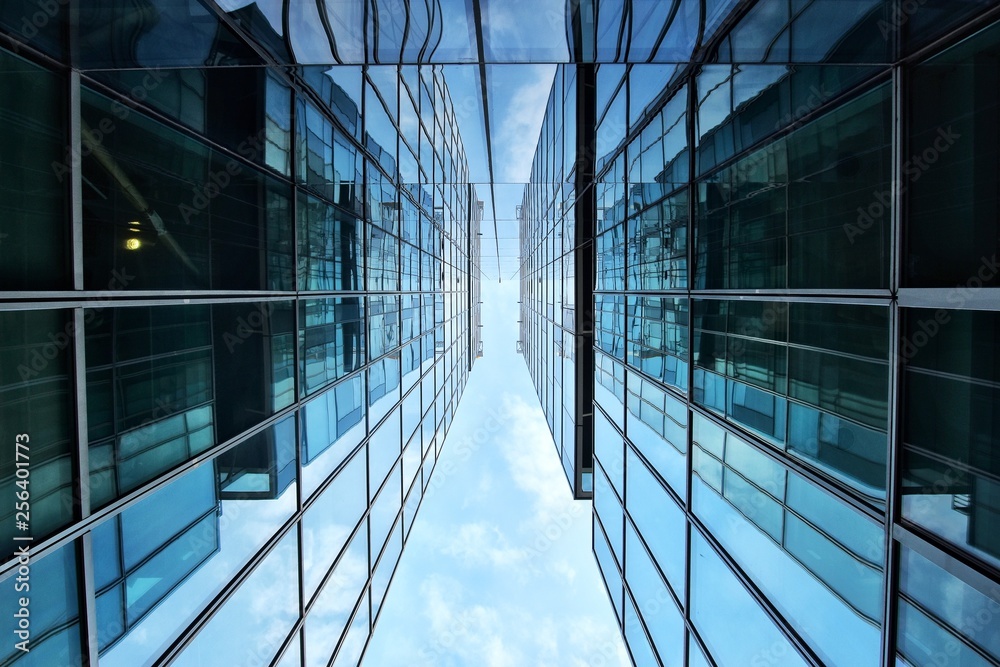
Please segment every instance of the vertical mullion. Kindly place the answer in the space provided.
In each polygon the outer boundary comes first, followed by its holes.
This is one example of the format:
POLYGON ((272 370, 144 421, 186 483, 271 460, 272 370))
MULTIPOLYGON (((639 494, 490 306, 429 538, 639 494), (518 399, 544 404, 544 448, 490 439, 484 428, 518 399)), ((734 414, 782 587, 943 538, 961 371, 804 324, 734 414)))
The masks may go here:
POLYGON ((69 141, 71 160, 70 193, 71 255, 71 263, 73 279, 73 290, 79 291, 84 289, 83 270, 83 239, 82 168, 81 97, 81 80, 79 71, 71 70, 69 74, 69 99, 68 103, 69 123, 69 141))
POLYGON ((897 611, 895 602, 898 594, 898 544, 893 538, 893 527, 899 518, 899 494, 902 441, 901 419, 903 415, 902 394, 902 361, 899 353, 902 330, 902 315, 897 298, 899 288, 902 282, 902 221, 905 210, 903 193, 900 186, 901 168, 905 147, 904 117, 906 105, 904 80, 902 66, 898 65, 893 70, 892 164, 893 202, 890 232, 890 268, 889 285, 893 295, 890 305, 889 332, 889 392, 888 401, 889 427, 887 437, 886 504, 883 573, 883 612, 881 665, 888 667, 895 664, 895 642, 897 611))
POLYGON ((92 667, 98 666, 98 637, 96 613, 96 587, 94 575, 94 561, 92 541, 92 533, 88 531, 79 540, 77 546, 77 553, 80 565, 78 571, 82 581, 82 587, 84 598, 80 615, 81 629, 81 640, 84 644, 83 651, 83 664, 92 667))
POLYGON ((690 575, 692 494, 693 474, 693 412, 691 408, 694 392, 694 301, 693 297, 694 279, 695 232, 697 204, 696 177, 696 127, 697 97, 696 80, 692 74, 687 83, 686 118, 685 126, 688 146, 688 179, 686 253, 686 291, 688 298, 688 357, 686 403, 687 424, 686 429, 687 448, 686 463, 686 485, 684 501, 685 520, 684 541, 684 576, 685 582, 682 613, 685 621, 685 639, 683 647, 683 664, 690 664, 690 644, 693 638, 689 629, 694 626, 690 616, 691 579, 690 575))
POLYGON ((74 520, 85 520, 91 514, 89 470, 89 445, 85 349, 85 319, 83 306, 72 309, 73 343, 73 358, 74 368, 73 372, 74 394, 76 409, 76 448, 74 455, 75 498, 74 499, 74 520))

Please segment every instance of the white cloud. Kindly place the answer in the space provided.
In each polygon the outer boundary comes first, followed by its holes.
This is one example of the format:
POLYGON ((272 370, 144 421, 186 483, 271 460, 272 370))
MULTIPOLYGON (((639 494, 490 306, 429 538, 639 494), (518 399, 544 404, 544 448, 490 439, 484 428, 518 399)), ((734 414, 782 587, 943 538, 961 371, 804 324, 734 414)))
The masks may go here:
POLYGON ((482 522, 463 524, 454 532, 442 550, 444 554, 454 557, 467 566, 482 566, 505 567, 523 564, 529 555, 528 550, 510 546, 509 542, 498 526, 482 522))
POLYGON ((567 559, 559 559, 552 562, 551 569, 555 574, 565 577, 568 585, 572 586, 577 576, 577 571, 567 559))
POLYGON ((588 514, 582 510, 585 503, 579 503, 573 499, 559 461, 552 438, 540 408, 529 404, 519 396, 505 393, 503 400, 505 414, 509 415, 508 421, 511 425, 507 441, 502 443, 502 453, 516 485, 531 495, 534 516, 528 529, 551 539, 554 532, 564 532, 569 524, 588 514))
POLYGON ((511 183, 524 183, 529 180, 532 162, 538 142, 540 129, 553 81, 555 69, 551 66, 519 66, 517 81, 522 83, 513 91, 507 90, 507 85, 500 86, 495 76, 492 100, 499 124, 495 131, 494 151, 498 167, 496 175, 500 182, 511 183), (501 98, 506 98, 506 104, 501 107, 501 98))
POLYGON ((493 477, 488 471, 479 478, 474 490, 465 496, 462 505, 462 509, 466 509, 491 498, 494 490, 494 482, 493 477))

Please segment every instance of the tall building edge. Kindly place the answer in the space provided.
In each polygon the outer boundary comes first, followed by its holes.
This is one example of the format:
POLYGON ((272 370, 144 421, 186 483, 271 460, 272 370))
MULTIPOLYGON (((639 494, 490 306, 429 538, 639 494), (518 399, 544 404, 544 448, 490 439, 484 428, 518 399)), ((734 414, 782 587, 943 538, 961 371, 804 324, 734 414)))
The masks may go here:
MULTIPOLYGON (((973 3, 863 3, 813 2, 794 10, 763 2, 675 3, 661 25, 621 22, 626 41, 606 42, 568 19, 578 61, 596 61, 596 91, 579 85, 583 65, 557 71, 520 216, 523 258, 521 347, 573 490, 584 444, 575 441, 577 459, 567 462, 566 412, 553 392, 566 378, 566 318, 555 311, 572 288, 578 317, 583 299, 593 299, 593 380, 585 376, 583 349, 575 353, 575 399, 593 383, 593 549, 632 660, 636 665, 780 665, 907 666, 1000 664, 993 621, 1000 606, 1000 544, 988 536, 1000 528, 996 500, 1000 374, 993 363, 1000 333, 1000 285, 996 122, 1000 84, 1000 7, 973 3), (596 104, 590 144, 597 147, 592 179, 577 171, 570 191, 564 177, 588 158, 578 134, 589 104, 596 104), (571 112, 577 123, 575 152, 560 156, 552 126, 568 127, 571 112), (575 225, 576 266, 567 266, 559 233, 575 225), (594 254, 579 251, 590 228, 594 254)), ((587 438, 577 411, 577 438, 587 438)), ((588 325, 575 320, 577 337, 588 325)))
POLYGON ((9 639, 0 650, 2 664, 86 665, 199 664, 281 665, 360 663, 475 361, 482 353, 479 267, 481 208, 471 179, 442 65, 300 65, 294 51, 316 44, 275 29, 256 3, 226 12, 216 5, 105 7, 73 0, 53 3, 11 2, 0 8, 0 424, 0 488, 10 500, 0 522, 0 627, 9 639))

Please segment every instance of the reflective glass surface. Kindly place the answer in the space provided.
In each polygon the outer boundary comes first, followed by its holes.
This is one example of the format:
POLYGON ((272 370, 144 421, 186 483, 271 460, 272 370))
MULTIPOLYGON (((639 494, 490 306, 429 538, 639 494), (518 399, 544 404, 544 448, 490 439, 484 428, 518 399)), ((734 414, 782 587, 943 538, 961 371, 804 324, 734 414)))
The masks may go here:
POLYGON ((953 659, 960 665, 992 664, 1000 659, 1000 628, 995 621, 1000 611, 1000 590, 995 586, 988 592, 977 590, 911 549, 902 547, 900 561, 900 590, 899 607, 900 623, 897 633, 898 650, 912 665, 921 666, 953 659))
MULTIPOLYGON (((72 155, 66 152, 65 121, 57 111, 65 103, 63 78, 0 49, 0 116, 5 120, 0 135, 0 154, 19 158, 3 160, 0 187, 0 283, 2 290, 47 289, 65 289, 71 287, 69 252, 64 215, 68 182, 67 177, 72 165, 72 155)), ((0 21, 15 4, 5 4, 0 12, 0 21)))
POLYGON ((72 521, 74 489, 71 452, 75 439, 72 423, 74 419, 71 378, 72 358, 70 346, 76 326, 67 310, 37 310, 21 312, 0 312, 0 360, 4 371, 0 378, 0 419, 9 444, 0 452, 0 489, 12 500, 2 512, 0 535, 4 540, 3 553, 8 559, 18 546, 12 539, 17 536, 45 537, 72 521), (17 502, 30 502, 27 526, 20 530, 17 521, 26 518, 15 514, 27 508, 17 506, 17 502), (15 494, 28 490, 28 500, 19 499, 15 494))
MULTIPOLYGON (((26 562, 18 561, 18 566, 0 580, 5 593, 0 600, 0 612, 3 618, 2 629, 8 639, 0 653, 5 663, 35 667, 82 664, 80 616, 81 612, 77 592, 79 584, 76 542, 71 542, 40 559, 30 555, 26 562), (20 621, 27 617, 27 627, 20 621)), ((17 546, 27 546, 30 554, 30 542, 22 542, 17 546)))
MULTIPOLYGON (((289 290, 293 284, 290 188, 285 184, 140 114, 131 112, 127 105, 85 89, 81 97, 82 168, 86 186, 83 190, 85 285, 94 290, 109 289, 108 282, 118 278, 121 284, 112 289, 168 289, 289 290)), ((264 150, 265 129, 244 138, 244 153, 254 156, 264 150)))
POLYGON ((1000 469, 996 455, 1000 394, 1000 368, 995 354, 1000 317, 996 312, 907 309, 901 354, 906 361, 903 436, 903 462, 904 468, 902 509, 903 517, 991 562, 1000 564, 1000 542, 995 526, 1000 514, 998 477, 1000 469))
POLYGON ((289 417, 188 473, 92 531, 101 662, 112 665, 132 665, 154 659, 160 644, 173 640, 296 509, 295 421, 289 417))
POLYGON ((303 586, 306 600, 311 599, 317 588, 359 522, 367 505, 365 472, 366 458, 363 450, 355 454, 349 462, 337 472, 333 480, 316 499, 305 513, 302 520, 302 544, 303 586))
MULTIPOLYGON (((461 139, 469 116, 463 84, 439 65, 397 65, 476 59, 479 28, 453 0, 364 8, 337 1, 315 3, 152 0, 141 5, 12 1, 0 7, 0 393, 0 418, 10 446, 0 458, 0 489, 29 498, 22 529, 12 502, 0 533, 10 549, 0 571, 17 574, 14 536, 32 539, 32 651, 4 653, 0 663, 43 666, 81 664, 92 654, 109 665, 230 663, 243 665, 358 664, 398 560, 481 344, 480 225, 484 213, 461 139), (15 437, 22 435, 31 467, 18 466, 15 437), (465 20, 465 34, 454 34, 452 19, 465 20), (411 392, 402 434, 404 390, 411 392)), ((541 47, 566 58, 568 49, 557 41, 541 47)), ((488 15, 501 20, 509 8, 499 6, 488 15)))
MULTIPOLYGON (((1000 27, 993 26, 913 68, 912 81, 915 96, 909 107, 912 118, 909 135, 912 156, 902 165, 911 207, 906 283, 915 287, 995 287, 1000 285, 1000 270, 995 262, 1000 247, 1000 228, 996 213, 999 200, 994 184, 1000 171, 993 158, 1000 149, 1000 137, 994 128, 1000 100, 996 95, 981 97, 975 91, 996 91, 1000 85, 1000 27), (942 235, 935 223, 942 215, 948 219, 951 233, 942 235)), ((940 16, 940 7, 930 7, 931 11, 940 16)))
POLYGON ((725 443, 721 461, 705 449, 698 452, 693 488, 693 509, 713 534, 820 655, 826 665, 878 665, 884 538, 881 528, 738 439, 729 436, 725 443), (852 642, 842 642, 843 632, 851 633, 852 642))
POLYGON ((702 536, 696 531, 691 532, 691 616, 718 665, 727 667, 751 664, 755 658, 769 660, 772 664, 784 666, 803 666, 807 664, 753 599, 702 536))
MULTIPOLYGON (((313 603, 305 625, 307 666, 325 666, 338 645, 338 641, 348 626, 352 612, 369 573, 368 564, 366 522, 362 522, 360 528, 345 550, 313 603)), ((367 625, 367 595, 363 601, 363 619, 367 625)))
POLYGON ((220 655, 230 656, 244 664, 272 659, 293 626, 298 614, 299 599, 295 588, 285 585, 290 580, 295 580, 298 569, 297 550, 297 531, 294 527, 271 551, 249 577, 243 582, 230 600, 195 637, 193 642, 187 646, 173 664, 188 665, 201 665, 217 660, 220 655))
POLYGON ((889 365, 887 308, 865 306, 771 302, 697 300, 695 304, 695 401, 740 425, 876 500, 884 496, 889 365))
POLYGON ((665 667, 680 667, 683 663, 683 644, 685 631, 682 617, 677 605, 641 542, 635 530, 629 524, 626 530, 626 559, 625 568, 626 580, 631 590, 637 611, 642 618, 665 667))

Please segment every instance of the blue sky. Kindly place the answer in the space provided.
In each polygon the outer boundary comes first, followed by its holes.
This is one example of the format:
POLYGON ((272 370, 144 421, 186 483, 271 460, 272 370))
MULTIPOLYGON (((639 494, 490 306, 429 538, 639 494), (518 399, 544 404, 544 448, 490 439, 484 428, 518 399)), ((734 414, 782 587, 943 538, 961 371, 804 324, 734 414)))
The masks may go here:
POLYGON ((363 664, 367 667, 410 665, 415 667, 506 666, 615 667, 629 665, 591 549, 591 503, 573 500, 522 357, 516 353, 518 282, 483 284, 484 357, 476 363, 444 449, 404 551, 363 664))

